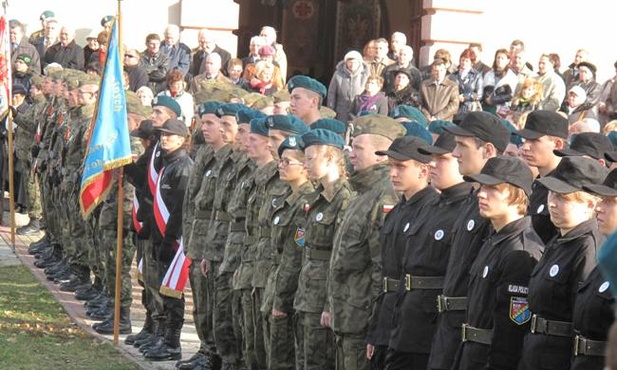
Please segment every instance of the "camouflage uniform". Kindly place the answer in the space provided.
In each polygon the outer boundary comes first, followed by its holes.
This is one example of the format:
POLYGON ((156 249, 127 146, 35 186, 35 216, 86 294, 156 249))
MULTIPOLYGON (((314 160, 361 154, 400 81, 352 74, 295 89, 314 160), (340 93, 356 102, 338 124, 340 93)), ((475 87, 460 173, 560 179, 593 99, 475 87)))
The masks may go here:
POLYGON ((185 252, 186 256, 191 259, 189 278, 193 299, 193 314, 195 325, 200 341, 200 351, 205 354, 216 351, 212 334, 211 305, 207 291, 206 281, 201 272, 202 249, 205 242, 205 234, 209 220, 210 210, 202 210, 195 207, 195 202, 201 191, 204 178, 209 175, 215 163, 214 152, 210 145, 203 145, 198 150, 195 156, 195 161, 189 179, 184 199, 183 214, 183 229, 185 252))
POLYGON ((15 117, 14 122, 17 126, 15 133, 15 150, 17 159, 24 164, 24 170, 22 174, 22 180, 26 185, 26 203, 30 219, 40 219, 42 216, 42 208, 41 204, 39 182, 33 171, 33 148, 38 145, 38 126, 45 118, 45 110, 47 106, 47 102, 44 95, 40 94, 33 98, 33 103, 24 114, 19 114, 15 117))
POLYGON ((294 301, 294 308, 298 313, 300 322, 303 327, 303 342, 304 348, 295 349, 304 353, 304 370, 326 370, 335 368, 334 343, 333 333, 330 328, 324 328, 320 323, 322 312, 330 311, 327 299, 327 280, 335 230, 346 211, 353 192, 347 180, 341 178, 334 183, 331 199, 327 197, 321 185, 316 191, 319 195, 314 202, 310 204, 305 235, 305 247, 304 260, 298 283, 298 288, 294 301))
POLYGON ((300 356, 302 352, 295 353, 295 346, 302 347, 297 341, 302 339, 298 332, 293 307, 293 298, 297 288, 299 274, 302 264, 302 257, 307 214, 305 207, 314 195, 314 188, 311 182, 306 182, 287 197, 282 207, 273 214, 272 239, 272 244, 276 251, 271 272, 269 276, 262 306, 262 315, 269 317, 270 331, 270 346, 267 359, 271 370, 291 370, 303 367, 304 359, 300 357, 296 362, 296 355, 300 356), (273 308, 286 314, 284 317, 273 317, 271 314, 273 308))
POLYGON ((393 188, 389 179, 389 166, 378 164, 356 173, 349 180, 358 195, 351 200, 344 217, 336 230, 330 268, 328 297, 331 315, 331 326, 336 336, 337 368, 346 370, 369 369, 370 364, 366 357, 366 337, 373 304, 382 289, 380 243, 380 231, 387 213, 396 203, 398 197, 393 188))

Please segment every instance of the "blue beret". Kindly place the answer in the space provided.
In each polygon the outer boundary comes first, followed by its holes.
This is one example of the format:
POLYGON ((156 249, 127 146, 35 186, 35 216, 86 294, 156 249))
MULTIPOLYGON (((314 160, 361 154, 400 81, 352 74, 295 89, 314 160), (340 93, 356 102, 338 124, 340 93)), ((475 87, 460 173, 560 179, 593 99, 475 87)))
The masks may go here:
POLYGON ((296 116, 292 115, 286 115, 278 114, 276 115, 271 115, 266 118, 266 123, 269 129, 282 130, 297 135, 301 135, 308 131, 309 129, 305 123, 301 119, 296 116))
POLYGON ((215 101, 207 101, 200 104, 199 105, 197 111, 198 109, 198 114, 200 117, 205 114, 216 114, 218 109, 222 104, 221 102, 215 101))
POLYGON ((414 107, 407 105, 397 105, 390 113, 391 118, 400 118, 402 117, 407 118, 411 121, 414 121, 426 127, 429 125, 425 117, 420 110, 414 107))
POLYGON ((287 136, 280 145, 278 149, 278 151, 279 159, 282 155, 283 151, 287 149, 296 150, 302 150, 302 140, 301 136, 287 136))
POLYGON ((456 125, 452 122, 450 121, 440 120, 435 120, 430 123, 428 127, 429 132, 439 135, 445 131, 443 128, 446 127, 452 127, 456 125))
POLYGON ((406 136, 412 136, 420 138, 432 145, 433 139, 431 134, 425 127, 420 124, 416 122, 402 122, 401 125, 405 128, 406 132, 406 136))
POLYGON ((245 105, 238 103, 225 103, 220 105, 216 111, 216 114, 219 118, 225 116, 236 116, 236 113, 246 107, 245 105))
POLYGON ((182 116, 182 111, 180 106, 178 102, 172 98, 168 96, 164 95, 158 95, 160 96, 155 96, 153 100, 152 101, 152 105, 153 107, 158 106, 163 106, 168 108, 172 110, 178 117, 182 116))
POLYGON ((318 129, 324 129, 332 131, 340 135, 344 135, 346 131, 346 125, 342 122, 338 120, 334 119, 326 118, 322 118, 314 122, 310 125, 311 130, 318 129))
POLYGON ((514 126, 509 120, 505 119, 502 118, 501 120, 504 125, 510 132, 510 138, 509 142, 519 147, 523 144, 523 138, 519 135, 517 134, 517 130, 514 126))
POLYGON ((312 145, 326 145, 335 147, 343 150, 345 144, 343 138, 339 135, 330 130, 320 129, 314 129, 316 130, 311 130, 301 136, 303 150, 312 145))
POLYGON ((268 137, 268 127, 266 126, 266 122, 265 117, 260 117, 262 118, 255 118, 251 119, 250 124, 250 133, 252 133, 267 137, 268 137))
POLYGON ((287 87, 290 94, 294 88, 299 87, 307 89, 313 91, 318 94, 325 99, 327 94, 327 90, 325 86, 320 82, 310 77, 302 75, 298 75, 291 78, 288 82, 287 87))
POLYGON ((255 118, 263 118, 267 116, 263 113, 263 112, 255 110, 245 106, 245 107, 237 112, 236 115, 237 122, 240 124, 246 124, 250 123, 251 120, 255 118))

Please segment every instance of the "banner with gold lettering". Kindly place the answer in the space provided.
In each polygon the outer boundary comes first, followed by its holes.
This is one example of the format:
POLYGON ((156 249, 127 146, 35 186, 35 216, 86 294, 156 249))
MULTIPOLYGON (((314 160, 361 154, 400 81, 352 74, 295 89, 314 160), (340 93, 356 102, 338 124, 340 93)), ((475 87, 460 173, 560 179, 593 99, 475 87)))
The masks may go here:
POLYGON ((109 39, 108 48, 94 123, 91 128, 87 153, 84 162, 80 193, 80 205, 82 216, 86 219, 94 208, 102 201, 109 190, 113 177, 113 170, 124 165, 132 162, 127 116, 126 99, 123 83, 123 68, 120 57, 120 46, 118 42, 117 22, 114 22, 109 39))

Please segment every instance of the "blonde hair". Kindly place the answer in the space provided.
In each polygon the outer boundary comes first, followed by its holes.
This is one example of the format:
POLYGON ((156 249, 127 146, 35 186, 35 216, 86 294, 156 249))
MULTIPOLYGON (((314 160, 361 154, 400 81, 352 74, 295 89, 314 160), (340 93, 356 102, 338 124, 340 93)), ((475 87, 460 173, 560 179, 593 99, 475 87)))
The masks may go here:
POLYGON ((523 189, 511 184, 507 183, 503 183, 495 186, 496 189, 501 192, 507 189, 509 196, 505 199, 508 205, 517 207, 517 212, 521 215, 526 215, 529 202, 529 198, 523 189))
POLYGON ((602 133, 606 135, 611 132, 613 131, 617 131, 617 120, 613 120, 606 123, 606 124, 602 130, 602 133))

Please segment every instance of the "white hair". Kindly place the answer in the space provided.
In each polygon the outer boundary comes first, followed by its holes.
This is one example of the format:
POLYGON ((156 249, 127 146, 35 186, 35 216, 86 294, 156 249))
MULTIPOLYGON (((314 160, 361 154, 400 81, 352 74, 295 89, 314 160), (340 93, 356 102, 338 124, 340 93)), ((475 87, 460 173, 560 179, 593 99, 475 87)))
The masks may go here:
POLYGON ((597 120, 593 118, 585 118, 580 121, 581 123, 581 128, 583 128, 587 130, 583 132, 590 132, 599 133, 600 131, 601 126, 598 120, 597 120))
POLYGON ((391 39, 393 39, 397 38, 401 40, 403 44, 406 44, 407 42, 407 38, 405 34, 401 32, 397 31, 392 34, 391 39))
POLYGON ((213 52, 209 54, 208 55, 206 58, 207 61, 208 59, 215 63, 217 63, 220 65, 222 62, 221 56, 217 53, 215 52, 213 52))
POLYGON ((164 33, 172 33, 176 35, 179 35, 180 31, 180 29, 178 25, 173 24, 169 24, 165 29, 164 33))

